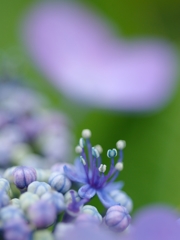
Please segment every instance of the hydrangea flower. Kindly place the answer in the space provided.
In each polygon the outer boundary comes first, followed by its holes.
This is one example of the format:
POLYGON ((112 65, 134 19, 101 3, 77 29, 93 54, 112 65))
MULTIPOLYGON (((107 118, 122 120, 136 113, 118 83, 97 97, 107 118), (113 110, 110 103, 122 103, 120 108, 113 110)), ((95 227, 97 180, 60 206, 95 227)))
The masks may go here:
POLYGON ((19 82, 18 82, 11 78, 8 80, 3 82, 0 75, 0 166, 4 169, 13 165, 22 165, 39 168, 47 168, 60 161, 70 159, 70 152, 68 146, 71 142, 72 137, 68 128, 70 121, 62 113, 47 109, 47 101, 38 93, 19 82))
POLYGON ((102 163, 100 153, 102 149, 100 146, 92 147, 91 145, 90 138, 91 134, 90 130, 86 129, 82 133, 83 138, 81 138, 79 142, 80 146, 76 147, 76 151, 80 153, 80 157, 76 161, 76 169, 70 168, 67 166, 64 167, 64 171, 67 177, 72 181, 81 183, 84 185, 79 189, 78 193, 81 198, 90 199, 97 194, 97 195, 104 206, 108 208, 108 207, 119 204, 113 200, 109 193, 114 190, 119 189, 123 186, 122 182, 114 182, 118 176, 120 171, 123 169, 123 149, 125 146, 125 141, 121 140, 117 142, 117 147, 119 150, 119 158, 116 164, 114 163, 114 159, 117 155, 117 149, 108 150, 107 155, 111 160, 110 168, 107 174, 104 174, 106 170, 106 165, 102 163), (88 157, 86 155, 85 150, 85 146, 87 147, 88 157))
POLYGON ((28 51, 35 63, 46 77, 58 87, 66 95, 71 99, 97 107, 103 107, 111 109, 118 109, 128 111, 139 111, 155 109, 165 103, 174 90, 176 75, 176 61, 175 52, 171 45, 162 40, 151 39, 138 39, 129 41, 122 38, 117 38, 100 19, 91 12, 76 3, 61 1, 51 1, 49 2, 43 2, 34 6, 29 12, 24 21, 23 35, 24 41, 28 51))
POLYGON ((130 232, 128 240, 179 240, 180 238, 180 228, 177 223, 177 213, 170 208, 165 206, 158 205, 156 206, 150 206, 143 209, 137 213, 137 216, 135 216, 132 223, 133 227, 130 232))

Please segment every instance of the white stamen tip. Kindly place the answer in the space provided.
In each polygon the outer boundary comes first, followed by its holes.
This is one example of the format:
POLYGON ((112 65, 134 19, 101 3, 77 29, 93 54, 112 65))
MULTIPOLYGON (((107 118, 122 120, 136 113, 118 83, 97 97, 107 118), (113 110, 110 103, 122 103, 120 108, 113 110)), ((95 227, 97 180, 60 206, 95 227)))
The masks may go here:
POLYGON ((117 162, 119 163, 116 163, 115 167, 118 171, 122 171, 123 169, 123 163, 121 162, 117 162))
POLYGON ((76 146, 75 148, 75 152, 78 154, 82 153, 82 148, 80 146, 76 146))
POLYGON ((119 140, 116 144, 117 149, 121 150, 125 148, 126 146, 126 141, 122 140, 119 140))
POLYGON ((83 165, 84 165, 85 167, 86 163, 85 159, 81 156, 80 155, 80 159, 83 165))
POLYGON ((83 148, 85 147, 85 140, 82 138, 80 138, 79 143, 80 147, 83 148))
POLYGON ((103 174, 106 170, 106 165, 101 164, 99 168, 98 167, 99 172, 103 172, 103 174))
POLYGON ((103 148, 99 145, 96 145, 95 147, 99 153, 100 155, 103 151, 103 148))
POLYGON ((88 129, 84 129, 82 132, 82 137, 86 139, 91 137, 91 131, 88 129))

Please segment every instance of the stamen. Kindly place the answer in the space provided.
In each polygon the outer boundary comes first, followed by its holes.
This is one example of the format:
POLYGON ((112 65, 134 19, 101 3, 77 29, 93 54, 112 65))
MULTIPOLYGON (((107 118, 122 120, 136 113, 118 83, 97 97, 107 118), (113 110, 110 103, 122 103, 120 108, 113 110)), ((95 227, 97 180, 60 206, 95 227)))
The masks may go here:
POLYGON ((82 149, 79 145, 75 147, 75 152, 78 154, 82 153, 82 149))
POLYGON ((98 151, 95 147, 92 147, 92 154, 95 158, 99 158, 100 155, 98 151))
POLYGON ((117 156, 117 151, 114 147, 112 150, 110 148, 107 152, 107 157, 109 158, 113 158, 117 156))
POLYGON ((122 150, 126 147, 126 141, 122 140, 119 140, 116 144, 117 149, 122 150))
POLYGON ((95 147, 98 151, 100 155, 103 151, 103 148, 99 145, 97 145, 95 147))
POLYGON ((83 165, 84 165, 85 167, 86 163, 85 159, 81 156, 80 155, 80 159, 83 165))
POLYGON ((91 131, 88 129, 84 129, 82 132, 82 137, 86 139, 91 137, 91 131))
POLYGON ((81 206, 85 204, 85 203, 89 201, 90 200, 86 198, 79 200, 80 199, 76 199, 75 192, 72 190, 70 190, 69 194, 70 192, 72 202, 69 203, 67 209, 68 207, 68 210, 75 214, 78 213, 79 213, 80 209, 81 206))
MULTIPOLYGON (((84 167, 84 169, 87 179, 89 180, 88 170, 88 166, 85 159, 81 156, 80 155, 80 160, 84 167)), ((82 154, 85 155, 83 151, 82 150, 82 154)))
POLYGON ((103 174, 106 170, 107 166, 105 164, 103 165, 102 163, 98 169, 100 173, 101 171, 103 174))
POLYGON ((84 139, 82 138, 80 138, 79 143, 80 147, 83 148, 84 148, 86 144, 84 139))
POLYGON ((115 166, 115 169, 119 170, 117 171, 122 171, 123 169, 123 163, 121 162, 117 162, 115 166))

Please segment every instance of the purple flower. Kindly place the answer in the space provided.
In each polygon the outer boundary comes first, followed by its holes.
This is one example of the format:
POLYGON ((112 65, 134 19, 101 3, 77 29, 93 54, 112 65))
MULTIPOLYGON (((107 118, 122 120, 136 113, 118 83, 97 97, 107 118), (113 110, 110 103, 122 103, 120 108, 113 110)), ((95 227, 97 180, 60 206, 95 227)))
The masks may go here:
POLYGON ((119 150, 119 158, 116 164, 114 162, 114 158, 116 157, 117 153, 116 149, 108 150, 107 155, 111 160, 110 169, 106 175, 104 173, 106 169, 106 165, 101 163, 101 159, 99 151, 100 151, 100 147, 92 147, 90 141, 91 132, 87 129, 82 131, 82 136, 87 140, 85 141, 82 137, 79 142, 80 146, 75 149, 80 153, 80 157, 76 161, 76 170, 71 169, 66 166, 64 167, 64 171, 67 177, 72 181, 81 183, 84 185, 79 189, 78 193, 81 198, 90 199, 96 194, 97 194, 100 200, 105 207, 109 207, 117 204, 110 195, 111 191, 118 189, 122 187, 122 182, 114 182, 118 176, 123 167, 123 162, 122 164, 123 156, 123 152, 122 150, 125 145, 125 142, 121 140, 117 142, 117 147, 119 150), (87 146, 88 154, 87 158, 85 151, 85 146, 87 146))
POLYGON ((138 213, 136 217, 134 219, 133 228, 128 239, 129 240, 179 240, 180 238, 180 229, 177 223, 177 216, 173 210, 167 207, 163 206, 152 206, 154 207, 149 207, 144 209, 138 213))
POLYGON ((24 41, 32 58, 43 73, 51 81, 66 95, 72 99, 84 103, 98 107, 102 107, 132 111, 151 110, 160 106, 169 98, 174 89, 176 74, 176 60, 175 53, 169 44, 161 40, 143 39, 128 41, 122 38, 118 39, 114 35, 100 19, 89 11, 81 6, 74 3, 69 3, 52 1, 35 5, 26 18, 23 30, 24 41))

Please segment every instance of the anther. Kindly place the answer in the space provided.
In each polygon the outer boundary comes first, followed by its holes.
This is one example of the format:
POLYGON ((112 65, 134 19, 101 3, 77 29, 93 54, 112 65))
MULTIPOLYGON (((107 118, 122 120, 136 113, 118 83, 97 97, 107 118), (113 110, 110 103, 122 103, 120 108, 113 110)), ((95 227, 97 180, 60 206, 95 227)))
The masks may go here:
POLYGON ((100 155, 103 151, 103 148, 99 145, 97 145, 95 147, 98 151, 100 155))
POLYGON ((101 164, 99 168, 98 167, 99 172, 100 172, 104 173, 106 170, 106 165, 101 164))
POLYGON ((78 154, 82 153, 82 149, 79 145, 75 147, 75 152, 78 154))
POLYGON ((80 138, 79 142, 79 146, 82 148, 84 148, 86 143, 85 144, 85 140, 82 138, 80 138))
POLYGON ((84 165, 85 167, 86 163, 85 159, 81 156, 80 155, 80 159, 83 165, 84 165))
POLYGON ((119 140, 116 144, 117 149, 121 150, 125 148, 126 146, 126 141, 122 140, 119 140))
POLYGON ((122 171, 123 169, 123 163, 121 162, 117 162, 119 163, 116 163, 115 167, 118 171, 122 171))
POLYGON ((107 152, 107 157, 109 158, 113 158, 117 156, 117 151, 115 148, 111 150, 110 148, 107 152))
POLYGON ((82 132, 82 137, 86 139, 91 137, 91 131, 88 129, 84 129, 82 132))
POLYGON ((95 147, 92 147, 92 155, 96 158, 98 158, 100 155, 98 151, 95 147))

